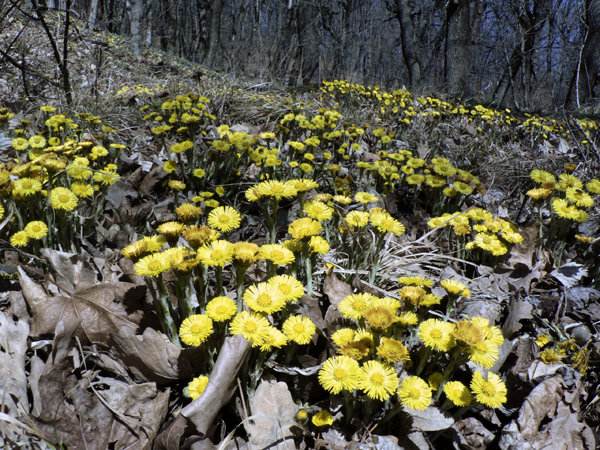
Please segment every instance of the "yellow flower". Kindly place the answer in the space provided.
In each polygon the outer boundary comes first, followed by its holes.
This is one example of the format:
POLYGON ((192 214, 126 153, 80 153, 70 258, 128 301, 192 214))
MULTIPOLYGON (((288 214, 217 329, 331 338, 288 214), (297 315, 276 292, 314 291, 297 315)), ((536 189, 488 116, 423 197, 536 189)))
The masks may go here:
POLYGON ((11 143, 14 149, 17 150, 24 150, 28 148, 29 144, 29 143, 26 138, 18 137, 14 139, 13 139, 11 143))
POLYGON ((276 287, 264 282, 251 286, 244 292, 243 299, 247 306, 253 310, 259 312, 263 312, 267 314, 272 314, 284 308, 286 304, 285 296, 276 287))
POLYGON ((407 286, 404 286, 397 292, 404 301, 414 305, 418 305, 425 296, 427 292, 422 287, 415 285, 411 285, 407 286))
POLYGON ((565 218, 571 218, 575 209, 572 205, 570 205, 568 199, 556 198, 556 197, 552 199, 552 208, 556 214, 560 217, 565 218))
POLYGON ((344 219, 349 226, 351 230, 355 227, 361 228, 366 226, 368 222, 369 218, 369 213, 365 211, 350 211, 344 219))
POLYGON ((307 215, 308 217, 318 221, 328 220, 332 218, 334 209, 322 202, 318 201, 312 201, 304 204, 303 210, 307 215))
POLYGON ((142 258, 135 264, 134 268, 136 275, 147 276, 152 276, 154 277, 159 275, 163 272, 171 268, 168 259, 164 257, 161 253, 153 253, 142 258))
POLYGON ((318 234, 323 230, 322 225, 318 222, 310 218, 301 218, 295 220, 289 225, 288 230, 290 234, 295 239, 299 240, 313 236, 318 234))
POLYGON ((431 287, 433 282, 429 279, 421 277, 413 276, 403 276, 398 279, 398 283, 404 285, 408 286, 431 287))
POLYGON ((442 351, 447 351, 455 345, 455 341, 452 332, 454 331, 455 325, 454 324, 436 319, 428 319, 421 323, 418 330, 418 335, 421 340, 427 347, 442 351))
POLYGON ((467 387, 462 383, 458 381, 450 381, 445 383, 443 389, 446 396, 453 404, 460 407, 469 406, 472 401, 472 397, 471 393, 467 387))
POLYGON ((22 230, 15 233, 11 236, 10 242, 13 247, 21 247, 26 246, 30 239, 28 235, 25 230, 22 230))
POLYGON ((565 191, 570 188, 582 189, 583 185, 582 181, 578 178, 570 174, 564 174, 559 175, 559 182, 557 186, 557 190, 565 191))
POLYGON ((297 195, 297 190, 292 183, 288 182, 284 182, 275 180, 270 180, 262 182, 257 185, 257 191, 260 196, 268 196, 279 200, 282 198, 289 198, 293 197, 297 195))
POLYGON ((157 227, 157 231, 163 235, 167 237, 174 238, 181 235, 186 228, 186 227, 183 223, 172 221, 163 223, 157 227))
POLYGON ((320 236, 312 236, 309 241, 309 248, 312 253, 327 254, 330 249, 330 245, 327 240, 320 236))
POLYGON ((198 257, 203 264, 209 266, 215 266, 222 267, 231 262, 233 258, 234 247, 233 244, 225 240, 217 240, 209 244, 206 244, 202 247, 198 249, 198 257))
POLYGON ((50 191, 49 196, 51 205, 55 209, 59 209, 67 211, 71 211, 77 207, 78 202, 78 198, 72 191, 67 188, 61 187, 56 187, 50 191))
POLYGON ((363 316, 367 325, 373 329, 384 330, 393 324, 395 318, 393 310, 387 306, 379 304, 371 307, 364 312, 363 316))
POLYGON ((315 324, 307 317, 300 315, 291 316, 282 324, 282 330, 289 339, 301 345, 309 344, 316 331, 315 324))
POLYGON ((272 261, 275 265, 288 265, 292 263, 295 259, 293 252, 283 246, 279 244, 266 244, 261 246, 259 251, 261 256, 265 259, 272 261))
POLYGON ((348 328, 340 328, 331 335, 331 338, 334 343, 340 347, 344 346, 353 340, 356 333, 354 329, 348 328))
POLYGON ((216 240, 220 236, 219 232, 210 228, 206 226, 190 225, 183 231, 182 235, 193 248, 196 249, 205 244, 212 241, 216 240))
POLYGON ((396 235, 400 235, 404 234, 405 230, 404 225, 395 219, 388 213, 382 210, 378 209, 374 211, 371 209, 370 216, 370 220, 371 224, 377 228, 381 233, 385 233, 389 232, 396 235))
POLYGON ((168 182, 168 186, 172 189, 176 191, 180 191, 185 189, 186 188, 186 184, 184 182, 177 180, 171 180, 168 182))
POLYGON ((356 294, 351 294, 347 296, 339 302, 338 307, 339 311, 346 317, 356 319, 362 318, 365 311, 371 307, 376 297, 369 293, 358 293, 356 294))
POLYGON ((586 184, 586 188, 590 193, 595 194, 600 194, 600 180, 598 179, 592 179, 586 184))
POLYGON ((376 202, 379 200, 378 197, 367 192, 357 192, 355 195, 355 201, 365 204, 376 202))
POLYGON ((248 311, 243 311, 237 314, 230 323, 229 328, 231 334, 234 335, 241 334, 250 342, 262 340, 268 333, 271 326, 268 320, 263 316, 257 313, 248 311))
POLYGON ((382 401, 386 400, 398 389, 399 383, 398 377, 395 371, 392 367, 375 360, 365 362, 360 369, 360 373, 358 387, 370 398, 382 401))
POLYGON ((167 160, 163 165, 163 168, 164 172, 168 173, 172 173, 173 172, 177 169, 177 165, 176 161, 171 160, 167 160))
POLYGON ((465 294, 468 290, 464 284, 456 280, 449 279, 441 280, 441 284, 448 294, 457 296, 460 295, 466 297, 470 296, 465 294))
POLYGON ((179 333, 181 339, 184 344, 192 346, 197 346, 206 341, 213 331, 213 322, 207 315, 199 314, 194 314, 185 319, 180 326, 179 333))
POLYGON ((398 392, 398 395, 401 401, 402 405, 415 410, 425 410, 431 403, 432 391, 427 382, 416 376, 411 376, 404 379, 398 392))
POLYGON ((29 138, 29 146, 32 148, 43 148, 46 144, 46 139, 42 136, 36 135, 34 135, 29 138))
POLYGON ((219 230, 219 231, 226 232, 240 227, 241 216, 234 208, 227 206, 222 206, 216 208, 211 211, 208 217, 208 225, 219 230))
POLYGON ((193 173, 194 177, 199 178, 199 179, 203 178, 206 174, 205 170, 200 168, 196 168, 198 169, 194 169, 193 173))
POLYGON ((194 400, 200 396, 205 390, 209 380, 207 376, 202 375, 193 379, 188 385, 188 396, 194 400))
POLYGON ((407 362, 410 358, 408 350, 401 341, 391 338, 382 337, 379 345, 377 348, 377 355, 389 363, 393 364, 397 362, 402 361, 407 362))
POLYGON ((202 209, 199 207, 191 203, 184 203, 176 208, 176 212, 178 219, 184 222, 188 223, 197 219, 202 213, 202 209))
POLYGON ((234 243, 234 259, 240 263, 248 265, 260 260, 261 258, 258 245, 250 242, 239 241, 234 243))
POLYGON ((566 198, 570 200, 575 203, 579 207, 590 207, 594 205, 594 201, 590 195, 586 192, 576 188, 568 188, 566 191, 566 198))
POLYGON ((72 182, 71 189, 76 196, 80 198, 88 198, 94 196, 94 190, 93 186, 87 183, 77 182, 72 182))
POLYGON ((304 287, 301 282, 292 276, 288 275, 280 275, 270 278, 267 283, 275 287, 280 291, 284 298, 286 302, 294 302, 300 299, 304 294, 304 287))
POLYGON ((265 331, 264 335, 263 335, 252 343, 253 347, 260 347, 260 350, 266 352, 270 351, 273 348, 281 348, 287 344, 287 339, 286 335, 276 328, 270 325, 265 331))
POLYGON ((531 171, 530 176, 533 181, 538 183, 545 184, 552 184, 556 183, 556 178, 551 174, 549 172, 537 169, 535 169, 531 171))
POLYGON ((31 221, 25 226, 24 230, 29 238, 34 239, 40 239, 47 235, 48 231, 48 227, 44 222, 40 221, 31 221))
POLYGON ((235 302, 228 297, 224 296, 220 296, 212 299, 206 306, 206 313, 208 317, 215 321, 220 322, 228 320, 236 314, 237 310, 237 306, 235 302))
POLYGON ((323 364, 318 374, 319 384, 325 389, 333 394, 337 394, 343 390, 351 391, 357 388, 360 377, 360 369, 357 361, 347 356, 341 356, 329 357, 323 364))
POLYGON ((470 386, 470 388, 475 397, 478 402, 492 408, 497 408, 506 402, 507 391, 506 386, 499 376, 491 372, 489 372, 485 380, 480 372, 476 372, 473 376, 470 386))
POLYGON ((319 187, 319 184, 315 180, 308 178, 303 179, 293 179, 286 182, 291 185, 299 192, 305 192, 319 187))
POLYGON ((321 427, 332 425, 334 420, 333 417, 330 412, 329 412, 325 410, 321 410, 312 416, 311 420, 314 426, 321 427))
POLYGON ((475 363, 482 366, 487 369, 489 369, 493 367, 499 356, 499 350, 497 345, 488 340, 482 340, 469 347, 468 353, 469 355, 469 359, 475 363))
POLYGON ((536 188, 530 190, 526 192, 526 195, 534 199, 535 200, 540 200, 544 199, 548 197, 552 194, 552 190, 551 189, 543 188, 536 188))
POLYGON ((42 185, 40 181, 36 179, 24 177, 13 181, 13 194, 17 197, 26 197, 42 190, 42 185))

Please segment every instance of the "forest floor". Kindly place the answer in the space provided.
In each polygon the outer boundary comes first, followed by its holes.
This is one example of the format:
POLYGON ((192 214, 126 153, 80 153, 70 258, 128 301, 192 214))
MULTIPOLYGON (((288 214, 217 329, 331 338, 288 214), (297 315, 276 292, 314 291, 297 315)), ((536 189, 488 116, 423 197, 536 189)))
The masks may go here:
POLYGON ((5 64, 0 75, 0 269, 0 442, 8 448, 501 448, 595 448, 599 439, 600 209, 600 122, 577 115, 544 116, 335 80, 309 90, 288 89, 217 73, 153 49, 136 53, 118 36, 88 31, 76 23, 68 43, 73 103, 65 104, 62 90, 46 81, 60 79, 43 31, 14 19, 2 31, 0 42, 28 42, 14 51, 39 77, 5 64))

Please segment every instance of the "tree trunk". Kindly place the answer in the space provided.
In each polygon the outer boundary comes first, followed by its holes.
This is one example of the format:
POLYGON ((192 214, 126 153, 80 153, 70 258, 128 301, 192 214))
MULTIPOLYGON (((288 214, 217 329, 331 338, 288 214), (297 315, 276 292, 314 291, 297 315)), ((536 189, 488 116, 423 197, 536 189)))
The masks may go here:
POLYGON ((600 0, 585 0, 585 24, 587 27, 587 33, 581 56, 581 61, 579 65, 578 88, 578 104, 584 103, 598 97, 600 93, 596 91, 600 86, 600 0))
POLYGON ((92 29, 96 26, 97 16, 98 12, 99 0, 91 0, 91 3, 89 9, 88 24, 87 22, 88 28, 92 29))
POLYGON ((446 21, 447 30, 446 47, 446 80, 449 91, 461 96, 470 96, 474 93, 468 78, 470 66, 470 45, 471 35, 470 12, 470 0, 452 0, 448 2, 446 21))
POLYGON ((217 52, 221 42, 221 35, 220 31, 221 15, 223 4, 223 0, 214 0, 211 6, 210 17, 211 15, 210 24, 208 50, 204 63, 211 67, 215 62, 217 52))
POLYGON ((421 53, 421 44, 417 38, 411 18, 413 14, 412 3, 410 0, 395 0, 394 2, 386 1, 386 6, 394 15, 399 23, 400 31, 402 56, 408 71, 409 81, 409 86, 414 87, 420 83, 422 77, 421 61, 418 55, 421 53))

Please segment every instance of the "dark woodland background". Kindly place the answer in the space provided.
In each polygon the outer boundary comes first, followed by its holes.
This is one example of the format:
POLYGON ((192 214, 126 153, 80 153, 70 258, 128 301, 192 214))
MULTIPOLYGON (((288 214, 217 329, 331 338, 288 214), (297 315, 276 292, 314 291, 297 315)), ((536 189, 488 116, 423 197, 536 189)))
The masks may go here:
POLYGON ((37 7, 63 10, 68 7, 91 28, 115 32, 130 38, 136 49, 151 47, 167 50, 212 69, 265 82, 294 86, 318 83, 323 80, 346 79, 356 83, 407 88, 423 92, 443 92, 500 106, 529 110, 547 110, 563 106, 570 108, 596 103, 600 93, 600 0, 182 0, 37 0, 37 7))

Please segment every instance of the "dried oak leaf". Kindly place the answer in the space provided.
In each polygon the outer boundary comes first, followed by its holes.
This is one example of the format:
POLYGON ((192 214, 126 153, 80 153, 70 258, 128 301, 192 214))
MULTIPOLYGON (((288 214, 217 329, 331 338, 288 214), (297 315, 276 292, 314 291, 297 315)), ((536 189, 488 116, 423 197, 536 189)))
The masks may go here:
POLYGON ((249 436, 248 449, 253 450, 266 448, 289 449, 295 449, 293 435, 290 429, 295 422, 295 416, 299 408, 294 402, 286 383, 281 382, 267 381, 262 380, 250 401, 251 416, 243 423, 249 436))
POLYGON ((33 281, 23 270, 19 269, 20 282, 24 296, 31 309, 32 314, 31 335, 37 337, 53 333, 61 320, 67 322, 81 322, 75 334, 85 343, 92 343, 102 345, 106 345, 111 334, 116 333, 124 326, 136 331, 144 316, 144 309, 145 287, 131 283, 122 282, 114 283, 91 284, 80 282, 68 295, 52 295, 48 293, 48 289, 33 281))

